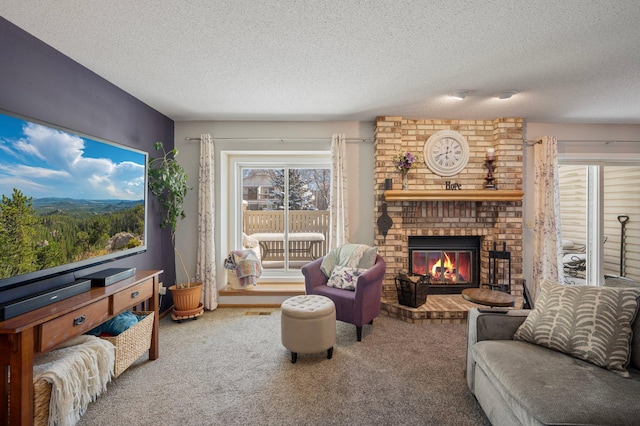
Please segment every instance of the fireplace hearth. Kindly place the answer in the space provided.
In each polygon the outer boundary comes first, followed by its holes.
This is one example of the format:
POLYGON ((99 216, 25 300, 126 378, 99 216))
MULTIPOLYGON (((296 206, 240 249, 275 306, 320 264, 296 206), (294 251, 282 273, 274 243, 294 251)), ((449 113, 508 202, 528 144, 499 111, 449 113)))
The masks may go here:
POLYGON ((467 288, 476 288, 480 286, 479 260, 480 256, 480 237, 474 236, 408 236, 409 271, 410 275, 428 277, 430 281, 429 294, 458 294, 467 288))

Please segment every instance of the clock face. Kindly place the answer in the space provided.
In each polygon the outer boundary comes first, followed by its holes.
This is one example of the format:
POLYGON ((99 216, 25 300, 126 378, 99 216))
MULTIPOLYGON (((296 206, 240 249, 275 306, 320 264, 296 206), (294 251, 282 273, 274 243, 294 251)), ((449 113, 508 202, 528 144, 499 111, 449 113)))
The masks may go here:
POLYGON ((425 144, 424 149, 424 156, 425 162, 431 171, 440 176, 452 176, 461 172, 467 165, 469 158, 469 145, 460 133, 449 130, 443 130, 432 135, 425 144))

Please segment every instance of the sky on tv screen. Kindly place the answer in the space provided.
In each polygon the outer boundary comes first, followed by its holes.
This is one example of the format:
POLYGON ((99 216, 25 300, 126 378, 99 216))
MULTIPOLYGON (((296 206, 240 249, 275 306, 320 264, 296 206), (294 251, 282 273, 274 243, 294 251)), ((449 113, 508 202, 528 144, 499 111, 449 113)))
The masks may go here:
POLYGON ((35 199, 52 197, 94 200, 143 200, 145 191, 145 155, 139 152, 121 148, 113 145, 3 114, 0 114, 0 194, 10 197, 14 188, 19 189, 24 195, 35 199))

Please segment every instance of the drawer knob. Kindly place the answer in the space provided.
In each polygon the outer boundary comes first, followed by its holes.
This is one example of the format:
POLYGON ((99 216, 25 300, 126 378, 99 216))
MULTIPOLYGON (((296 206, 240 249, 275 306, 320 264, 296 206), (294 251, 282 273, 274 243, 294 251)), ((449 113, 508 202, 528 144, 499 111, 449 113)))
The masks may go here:
POLYGON ((86 316, 84 315, 80 315, 82 316, 76 317, 73 321, 73 325, 76 326, 83 324, 86 320, 86 316))
POLYGON ((131 293, 131 298, 134 299, 132 298, 137 298, 139 295, 139 291, 135 291, 131 293))

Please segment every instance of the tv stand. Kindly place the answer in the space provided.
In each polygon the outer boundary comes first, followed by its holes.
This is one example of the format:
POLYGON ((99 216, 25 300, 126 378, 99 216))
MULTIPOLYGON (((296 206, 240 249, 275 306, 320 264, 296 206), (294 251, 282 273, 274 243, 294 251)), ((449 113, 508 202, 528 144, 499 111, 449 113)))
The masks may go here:
POLYGON ((35 358, 53 349, 62 343, 86 332, 127 310, 133 308, 155 312, 149 354, 149 360, 155 360, 159 357, 158 326, 159 303, 158 305, 159 276, 164 271, 137 271, 135 275, 106 287, 94 287, 83 293, 0 322, 0 424, 23 425, 33 424, 33 363, 35 358))

